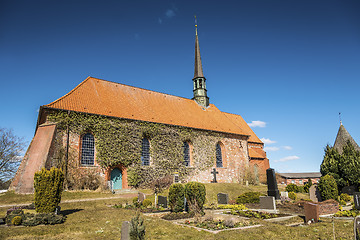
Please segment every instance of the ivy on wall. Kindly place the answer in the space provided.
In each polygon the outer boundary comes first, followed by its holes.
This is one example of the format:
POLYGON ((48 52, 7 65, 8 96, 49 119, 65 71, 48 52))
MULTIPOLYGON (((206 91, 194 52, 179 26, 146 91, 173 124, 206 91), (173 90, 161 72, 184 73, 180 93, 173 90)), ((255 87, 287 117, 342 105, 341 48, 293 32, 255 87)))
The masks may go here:
POLYGON ((120 164, 128 168, 128 183, 132 186, 141 186, 150 184, 152 180, 177 172, 181 179, 209 168, 213 166, 215 161, 215 145, 225 134, 169 125, 108 117, 74 112, 70 112, 51 110, 47 118, 48 121, 57 123, 58 133, 66 134, 67 125, 71 133, 82 135, 89 132, 93 134, 95 138, 96 154, 96 161, 103 169, 120 164), (141 166, 141 144, 144 137, 149 139, 150 143, 150 150, 151 162, 150 166, 141 166), (184 166, 183 151, 183 141, 188 141, 193 146, 191 155, 193 159, 191 167, 184 166))

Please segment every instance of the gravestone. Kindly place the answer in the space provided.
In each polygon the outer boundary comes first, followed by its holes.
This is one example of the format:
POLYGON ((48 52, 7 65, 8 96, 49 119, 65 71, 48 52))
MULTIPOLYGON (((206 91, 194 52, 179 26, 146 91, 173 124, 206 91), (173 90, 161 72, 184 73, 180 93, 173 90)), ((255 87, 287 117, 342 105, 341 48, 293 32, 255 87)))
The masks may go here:
POLYGON ((286 190, 285 192, 281 192, 281 197, 285 197, 288 198, 288 192, 286 190))
POLYGON ((360 192, 354 192, 353 198, 354 198, 355 209, 359 210, 360 208, 360 192))
POLYGON ((260 208, 263 209, 276 210, 275 198, 272 196, 260 196, 260 208))
POLYGON ((224 193, 219 193, 217 194, 218 204, 228 204, 228 194, 224 193))
POLYGON ((314 202, 321 202, 321 198, 320 193, 316 185, 312 185, 309 189, 310 200, 312 200, 314 202))
POLYGON ((160 206, 164 208, 165 208, 169 207, 167 205, 167 197, 163 196, 158 196, 158 206, 160 206))
POLYGON ((186 198, 184 196, 184 211, 189 212, 189 206, 186 198))
POLYGON ((360 218, 359 216, 355 218, 354 221, 354 232, 355 240, 360 240, 360 218))
POLYGON ((130 240, 130 227, 131 223, 128 221, 124 221, 121 228, 121 240, 130 240))
POLYGON ((277 185, 276 177, 275 174, 275 170, 271 168, 270 168, 266 170, 267 179, 268 191, 267 190, 268 196, 272 196, 276 198, 274 199, 280 199, 280 196, 279 191, 277 185))
POLYGON ((354 186, 345 186, 347 187, 343 187, 341 191, 343 192, 341 193, 345 193, 349 195, 353 195, 354 193, 355 191, 356 193, 356 187, 354 186))
POLYGON ((4 218, 0 218, 0 225, 6 224, 5 223, 5 219, 4 218))
POLYGON ((307 202, 304 204, 305 218, 305 222, 308 223, 309 221, 314 222, 318 222, 319 218, 319 205, 315 203, 307 202))
POLYGON ((141 203, 146 199, 146 195, 144 193, 140 192, 138 192, 138 202, 141 203))
POLYGON ((214 170, 210 173, 213 174, 213 181, 212 179, 211 183, 217 183, 216 174, 220 173, 218 172, 217 172, 215 168, 212 169, 214 170))

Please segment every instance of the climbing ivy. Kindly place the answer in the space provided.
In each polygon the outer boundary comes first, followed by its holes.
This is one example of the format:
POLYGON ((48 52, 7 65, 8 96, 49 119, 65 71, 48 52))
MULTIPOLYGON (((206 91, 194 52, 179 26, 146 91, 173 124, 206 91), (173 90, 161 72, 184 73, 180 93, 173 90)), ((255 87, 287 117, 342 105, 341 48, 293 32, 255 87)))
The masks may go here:
POLYGON ((138 186, 147 185, 153 180, 167 175, 171 175, 177 171, 181 180, 187 176, 192 175, 209 168, 214 165, 215 157, 215 145, 224 135, 219 133, 163 124, 123 119, 74 112, 70 112, 51 110, 48 115, 47 121, 56 123, 58 128, 59 133, 66 134, 67 126, 71 134, 76 134, 80 136, 89 132, 93 134, 95 138, 96 154, 96 161, 103 169, 120 164, 128 169, 128 183, 132 186, 138 186), (150 166, 141 166, 141 144, 144 137, 148 138, 150 142, 150 150, 151 162, 150 166), (185 167, 183 160, 183 141, 189 141, 193 146, 192 150, 193 162, 191 167, 185 167))

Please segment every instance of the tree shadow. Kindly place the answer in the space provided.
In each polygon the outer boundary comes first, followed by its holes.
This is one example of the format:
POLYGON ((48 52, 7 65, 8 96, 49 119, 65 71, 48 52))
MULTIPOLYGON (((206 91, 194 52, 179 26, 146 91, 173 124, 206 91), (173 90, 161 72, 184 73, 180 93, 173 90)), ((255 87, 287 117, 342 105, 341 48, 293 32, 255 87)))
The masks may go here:
POLYGON ((66 216, 70 214, 78 212, 83 210, 85 209, 69 209, 65 210, 61 210, 60 214, 63 214, 61 215, 66 216))

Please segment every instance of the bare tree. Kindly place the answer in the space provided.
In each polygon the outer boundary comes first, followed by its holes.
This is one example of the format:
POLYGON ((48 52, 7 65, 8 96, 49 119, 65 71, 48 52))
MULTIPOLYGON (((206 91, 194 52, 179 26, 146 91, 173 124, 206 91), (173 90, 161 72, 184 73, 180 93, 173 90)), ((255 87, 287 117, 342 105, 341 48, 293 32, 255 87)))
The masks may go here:
POLYGON ((11 178, 15 173, 21 161, 21 154, 25 144, 22 138, 16 137, 10 129, 0 128, 0 182, 4 182, 11 178))

